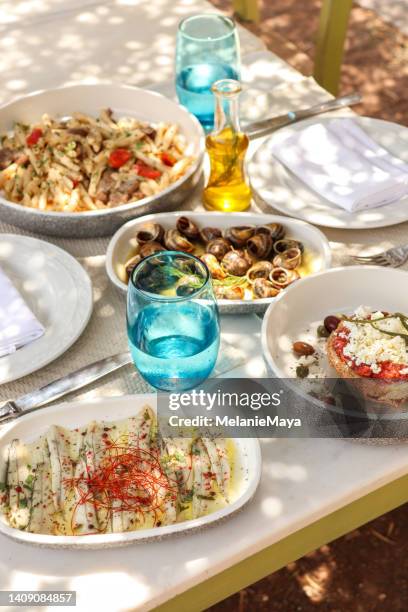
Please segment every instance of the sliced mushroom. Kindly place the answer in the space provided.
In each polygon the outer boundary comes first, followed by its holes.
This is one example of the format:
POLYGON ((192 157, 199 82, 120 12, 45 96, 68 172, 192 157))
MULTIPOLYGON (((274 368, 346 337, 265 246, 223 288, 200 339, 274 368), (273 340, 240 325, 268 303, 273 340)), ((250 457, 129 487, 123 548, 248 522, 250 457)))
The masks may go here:
POLYGON ((220 261, 222 260, 226 253, 232 249, 232 245, 229 241, 222 237, 216 238, 207 243, 206 248, 206 252, 214 255, 220 261))
POLYGON ((290 270, 280 267, 278 267, 273 269, 269 277, 272 284, 276 287, 280 289, 284 288, 296 280, 300 277, 299 273, 295 270, 290 270))
POLYGON ((268 261, 259 261, 249 268, 246 275, 248 282, 252 284, 257 278, 261 278, 268 279, 273 267, 272 263, 268 261))
POLYGON ((150 242, 161 242, 164 236, 164 228, 160 224, 154 223, 147 223, 137 230, 135 235, 137 242, 141 245, 150 242))
POLYGON ((254 296, 257 298, 264 298, 275 297, 280 291, 280 289, 272 284, 272 282, 264 278, 256 278, 252 286, 254 296))
POLYGON ((211 227, 204 227, 200 232, 200 237, 204 243, 207 243, 212 240, 216 238, 222 237, 222 233, 220 229, 211 227))
POLYGON ((199 258, 204 262, 208 268, 210 272, 213 279, 220 280, 224 280, 227 275, 225 271, 220 264, 215 256, 209 253, 205 253, 199 258))
POLYGON ((277 267, 282 267, 290 270, 294 269, 301 263, 302 253, 298 247, 293 247, 281 253, 276 255, 273 260, 273 265, 277 267))
POLYGON ((180 251, 191 253, 194 249, 194 245, 184 236, 176 229, 165 230, 164 239, 164 243, 167 249, 171 250, 180 251))
POLYGON ((142 245, 139 251, 139 254, 142 259, 156 252, 164 251, 166 249, 160 243, 153 241, 149 242, 142 245))
POLYGON ((304 251, 304 247, 302 243, 296 240, 292 239, 282 239, 275 242, 274 241, 273 247, 274 251, 279 254, 284 252, 291 248, 299 248, 302 253, 304 251))
POLYGON ((198 239, 200 232, 196 224, 192 220, 185 216, 182 216, 178 218, 176 226, 177 230, 183 235, 190 239, 198 239))
POLYGON ((238 226, 225 229, 223 233, 224 237, 231 242, 234 247, 240 247, 245 246, 249 238, 253 236, 255 230, 255 226, 238 226))
POLYGON ((263 259, 267 258, 270 253, 272 249, 273 241, 271 235, 267 233, 260 233, 255 235, 248 239, 246 247, 250 255, 258 259, 263 259))
POLYGON ((285 230, 283 226, 279 223, 271 223, 256 227, 255 234, 268 233, 273 240, 279 240, 283 238, 285 234, 285 230))
POLYGON ((138 253, 130 258, 126 263, 125 266, 126 273, 130 276, 133 270, 136 266, 142 259, 140 253, 138 253))
POLYGON ((244 252, 237 250, 232 250, 225 254, 222 260, 222 265, 227 272, 232 275, 239 276, 244 276, 247 272, 251 265, 251 263, 246 256, 244 252))

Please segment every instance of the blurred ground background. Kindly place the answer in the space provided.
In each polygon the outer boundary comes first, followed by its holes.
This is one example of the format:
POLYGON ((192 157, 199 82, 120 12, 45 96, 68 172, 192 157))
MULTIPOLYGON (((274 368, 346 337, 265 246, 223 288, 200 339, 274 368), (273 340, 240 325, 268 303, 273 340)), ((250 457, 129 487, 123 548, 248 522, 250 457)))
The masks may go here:
MULTIPOLYGON (((258 611, 285 612, 406 612, 408 608, 408 508, 407 504, 315 551, 211 608, 211 612, 254 612, 258 611)), ((360 113, 408 125, 408 0, 360 0, 352 9, 348 31, 339 94, 358 91, 364 95, 363 103, 353 109, 360 113)), ((313 73, 314 44, 322 0, 263 0, 260 24, 242 24, 263 39, 267 47, 307 76, 313 73)), ((231 14, 231 0, 211 0, 215 6, 231 14)))

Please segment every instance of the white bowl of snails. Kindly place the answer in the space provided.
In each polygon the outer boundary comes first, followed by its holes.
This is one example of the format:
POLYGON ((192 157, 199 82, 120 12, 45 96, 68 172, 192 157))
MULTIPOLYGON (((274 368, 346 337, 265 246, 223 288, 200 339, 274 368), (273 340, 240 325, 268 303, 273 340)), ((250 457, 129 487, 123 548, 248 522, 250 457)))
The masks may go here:
POLYGON ((212 272, 214 288, 221 313, 240 313, 263 312, 275 297, 296 279, 328 269, 331 265, 331 251, 328 241, 321 231, 308 223, 282 216, 268 214, 200 212, 181 211, 148 215, 128 222, 116 232, 109 243, 106 259, 106 269, 111 282, 126 294, 129 271, 140 259, 140 252, 145 256, 162 245, 162 250, 171 249, 180 250, 184 247, 201 258, 215 244, 206 238, 206 229, 214 229, 230 244, 232 229, 232 241, 227 254, 210 257, 206 263, 212 272), (279 235, 274 235, 271 245, 288 247, 280 253, 271 248, 267 257, 255 257, 253 244, 237 244, 233 234, 249 236, 254 244, 253 236, 269 228, 274 232, 279 231, 279 235), (199 236, 193 239, 178 231, 180 217, 186 217, 190 225, 198 230, 199 236), (260 262, 267 269, 258 276, 266 280, 258 281, 254 292, 254 285, 257 274, 256 269, 260 262), (225 275, 226 280, 217 279, 217 271, 211 268, 213 262, 222 268, 221 276, 225 275), (244 251, 248 264, 241 259, 244 251), (142 235, 146 229, 153 234, 142 235), (235 251, 239 256, 230 256, 235 251), (263 297, 263 293, 268 293, 269 297, 263 297), (192 251, 188 243, 194 245, 192 251))

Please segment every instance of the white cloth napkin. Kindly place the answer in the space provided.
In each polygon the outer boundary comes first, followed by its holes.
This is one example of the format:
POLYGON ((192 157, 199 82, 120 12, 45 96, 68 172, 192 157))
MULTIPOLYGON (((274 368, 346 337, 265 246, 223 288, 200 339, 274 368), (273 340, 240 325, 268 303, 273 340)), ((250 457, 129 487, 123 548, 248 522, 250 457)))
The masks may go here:
POLYGON ((276 142, 271 148, 273 156, 288 168, 310 188, 331 202, 350 212, 386 205, 401 199, 408 191, 408 165, 396 158, 370 138, 352 118, 340 118, 313 124, 290 134, 276 142))
POLYGON ((44 334, 44 328, 34 315, 10 280, 0 268, 0 357, 7 355, 35 340, 44 334))

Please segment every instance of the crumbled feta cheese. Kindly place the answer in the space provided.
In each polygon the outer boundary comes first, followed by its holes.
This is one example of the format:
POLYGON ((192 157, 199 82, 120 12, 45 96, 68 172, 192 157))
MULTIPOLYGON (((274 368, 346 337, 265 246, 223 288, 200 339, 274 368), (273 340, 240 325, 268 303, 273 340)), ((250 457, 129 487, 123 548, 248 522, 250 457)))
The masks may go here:
POLYGON ((362 305, 355 310, 355 316, 360 319, 365 318, 369 315, 370 315, 372 311, 370 307, 362 305))

